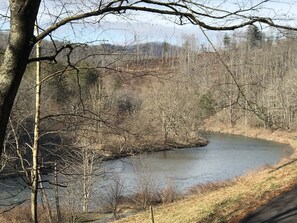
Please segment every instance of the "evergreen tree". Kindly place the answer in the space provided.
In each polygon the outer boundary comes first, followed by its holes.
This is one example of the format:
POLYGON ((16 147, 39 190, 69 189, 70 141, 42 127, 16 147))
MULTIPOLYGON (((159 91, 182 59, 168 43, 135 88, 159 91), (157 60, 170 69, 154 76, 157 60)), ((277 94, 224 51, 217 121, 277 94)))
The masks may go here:
POLYGON ((261 45, 263 38, 264 34, 262 32, 258 27, 254 25, 250 25, 247 30, 246 36, 247 40, 247 44, 250 46, 255 47, 259 47, 261 45))
POLYGON ((223 42, 225 48, 229 48, 231 44, 231 38, 230 37, 227 33, 224 35, 223 42))

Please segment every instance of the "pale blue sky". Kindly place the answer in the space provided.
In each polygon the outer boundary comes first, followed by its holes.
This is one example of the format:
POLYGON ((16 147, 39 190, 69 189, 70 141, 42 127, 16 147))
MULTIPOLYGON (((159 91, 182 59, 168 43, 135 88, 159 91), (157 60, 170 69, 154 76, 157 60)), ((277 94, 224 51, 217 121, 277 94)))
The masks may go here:
MULTIPOLYGON (((174 44, 180 42, 183 35, 193 35, 197 37, 197 41, 202 43, 206 41, 198 27, 190 25, 182 26, 176 25, 163 16, 144 13, 134 13, 129 16, 129 21, 124 17, 119 17, 111 16, 107 17, 101 21, 100 25, 96 24, 89 25, 75 24, 62 27, 54 33, 54 37, 63 40, 68 40, 84 42, 85 41, 90 42, 95 40, 99 41, 107 41, 112 44, 129 44, 136 42, 168 41, 174 44), (130 21, 131 17, 134 20, 130 21)), ((272 18, 278 18, 282 19, 286 18, 286 20, 278 21, 284 24, 289 24, 293 26, 297 26, 296 14, 297 12, 297 2, 292 0, 271 0, 263 5, 260 16, 268 16, 272 18), (289 17, 293 19, 288 20, 289 17)), ((40 25, 44 28, 53 23, 53 18, 49 14, 59 13, 61 9, 53 4, 62 4, 68 1, 72 3, 80 1, 76 0, 61 0, 57 1, 51 0, 45 0, 41 7, 40 25)), ((262 1, 260 0, 231 0, 227 1, 223 0, 205 0, 206 3, 221 9, 247 8, 262 1), (225 4, 219 4, 223 2, 225 4)), ((220 41, 224 33, 208 32, 209 35, 215 43, 220 41)), ((0 0, 0 14, 5 14, 8 6, 8 0, 0 0)), ((8 25, 7 20, 0 19, 0 30, 8 29, 8 25)), ((67 10, 77 10, 75 4, 69 4, 67 10)), ((236 21, 233 20, 223 22, 231 24, 236 21)), ((214 21, 206 20, 212 24, 216 23, 214 21)), ((253 12, 256 15, 261 10, 253 12)), ((217 23, 216 25, 221 25, 217 23)))

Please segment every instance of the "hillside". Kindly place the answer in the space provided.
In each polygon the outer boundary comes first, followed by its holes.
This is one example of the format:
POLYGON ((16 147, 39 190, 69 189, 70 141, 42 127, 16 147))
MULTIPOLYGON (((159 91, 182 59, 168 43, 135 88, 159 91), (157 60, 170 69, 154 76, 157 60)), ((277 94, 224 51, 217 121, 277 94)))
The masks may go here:
MULTIPOLYGON (((266 168, 249 173, 243 177, 239 177, 231 181, 224 182, 220 182, 214 185, 212 184, 201 187, 197 187, 196 193, 181 200, 176 201, 171 204, 167 204, 154 207, 154 212, 155 222, 165 223, 180 222, 190 223, 197 222, 237 222, 248 213, 255 210, 268 202, 278 195, 290 190, 295 187, 297 183, 296 163, 291 160, 296 160, 296 149, 294 153, 290 158, 283 160, 275 166, 266 168)), ((291 138, 296 136, 296 132, 292 133, 288 133, 280 131, 273 132, 262 129, 250 129, 246 130, 241 128, 241 125, 234 128, 221 128, 220 132, 244 135, 285 143, 289 143, 295 150, 296 148, 296 142, 291 138)), ((122 223, 127 222, 143 222, 148 221, 149 217, 148 210, 133 216, 117 221, 122 223)), ((211 128, 206 130, 215 130, 211 128)))
MULTIPOLYGON (((231 43, 215 52, 202 50, 191 37, 185 39, 181 47, 170 46, 158 43, 129 46, 117 46, 105 44, 95 46, 57 42, 55 46, 49 42, 43 42, 43 55, 54 53, 61 47, 68 48, 52 61, 42 61, 42 78, 40 140, 40 169, 50 176, 58 172, 67 178, 65 183, 73 195, 76 190, 80 197, 73 197, 73 202, 64 211, 66 217, 73 217, 82 210, 87 210, 93 183, 98 177, 103 175, 100 165, 103 160, 167 149, 206 145, 207 142, 200 137, 199 132, 207 125, 207 130, 231 132, 279 141, 283 140, 296 148, 290 137, 295 137, 297 103, 296 99, 297 67, 295 39, 262 40, 253 45, 248 38, 241 41, 231 40, 231 43)), ((256 197, 262 198, 254 207, 260 206, 277 194, 290 189, 296 181, 293 163, 277 171, 267 169, 233 181, 216 185, 209 185, 216 190, 201 193, 200 189, 191 196, 168 205, 161 205, 156 208, 156 221, 180 222, 183 218, 188 222, 230 221, 241 217, 245 212, 245 204, 253 210, 251 202, 256 197)), ((31 177, 27 171, 31 169, 32 155, 33 123, 35 100, 35 63, 31 62, 28 67, 15 102, 8 127, 4 158, 5 168, 12 169, 21 176, 31 177)), ((145 205, 138 207, 128 205, 125 210, 130 209, 142 210, 154 203, 155 197, 145 197, 145 205)), ((141 213, 126 221, 144 221, 146 214, 141 213)))

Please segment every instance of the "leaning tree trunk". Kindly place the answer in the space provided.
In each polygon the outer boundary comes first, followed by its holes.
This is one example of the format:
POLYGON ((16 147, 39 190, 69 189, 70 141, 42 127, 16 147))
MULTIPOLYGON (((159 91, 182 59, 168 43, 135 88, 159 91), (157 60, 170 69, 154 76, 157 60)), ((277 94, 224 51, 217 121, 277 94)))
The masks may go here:
POLYGON ((40 3, 40 0, 10 0, 10 31, 8 43, 0 69, 0 155, 2 152, 3 146, 7 124, 14 100, 27 65, 27 63, 31 50, 35 43, 33 32, 35 20, 37 15, 40 3))

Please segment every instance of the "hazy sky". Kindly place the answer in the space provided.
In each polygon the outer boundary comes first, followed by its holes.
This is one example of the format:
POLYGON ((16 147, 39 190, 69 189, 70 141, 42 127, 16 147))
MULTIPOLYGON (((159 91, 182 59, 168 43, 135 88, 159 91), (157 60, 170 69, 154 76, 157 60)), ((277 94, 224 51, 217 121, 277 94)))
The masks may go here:
MULTIPOLYGON (((92 25, 84 24, 74 24, 61 27, 58 31, 54 33, 54 37, 61 40, 84 41, 90 42, 94 40, 108 42, 112 44, 130 44, 135 42, 167 41, 174 44, 179 43, 184 35, 194 35, 197 39, 197 41, 202 43, 206 41, 201 32, 199 27, 190 25, 183 26, 179 26, 159 15, 154 15, 147 13, 135 13, 127 17, 121 17, 109 16, 103 19, 100 23, 93 23, 92 25)), ((280 18, 279 22, 292 25, 297 26, 296 14, 297 12, 297 2, 292 0, 270 0, 261 7, 261 16, 268 16, 272 18, 280 18)), ((69 1, 67 10, 76 10, 74 3, 83 0, 45 0, 41 7, 39 19, 39 24, 44 28, 53 23, 54 19, 51 14, 60 13, 61 7, 57 7, 69 1)), ((261 0, 228 0, 204 0, 204 2, 220 9, 234 10, 236 8, 246 8, 261 2, 261 0)), ((225 33, 208 32, 208 34, 214 42, 220 41, 225 33)), ((6 14, 8 6, 8 0, 0 0, 0 14, 6 14)), ((0 30, 6 30, 9 28, 7 20, 0 16, 0 30)), ((224 22, 229 23, 235 22, 231 20, 224 22)), ((254 15, 260 12, 255 10, 254 15)), ((208 21, 213 24, 214 21, 208 21)))
MULTIPOLYGON (((68 27, 63 28, 55 34, 62 38, 70 38, 79 41, 83 40, 87 41, 96 40, 106 41, 112 44, 129 44, 133 43, 159 41, 157 42, 167 41, 176 44, 181 44, 183 36, 195 36, 199 44, 204 44, 207 42, 199 27, 191 25, 178 26, 171 21, 174 18, 165 18, 161 15, 154 15, 150 13, 134 13, 128 17, 118 17, 110 16, 102 20, 99 26, 91 25, 93 26, 81 25, 73 26, 73 30, 68 27)), ((266 16, 277 20, 275 21, 285 24, 290 24, 297 27, 296 12, 297 14, 297 2, 290 0, 272 0, 265 3, 261 9, 261 16, 266 16)), ((244 0, 231 0, 227 1, 217 0, 210 0, 211 4, 223 8, 230 10, 237 8, 249 7, 262 1, 259 0, 252 0, 248 1, 244 0), (228 2, 223 5, 218 3, 223 2, 228 2)), ((207 33, 213 42, 217 45, 222 42, 224 32, 207 31, 207 33)), ((268 32, 268 28, 262 27, 264 32, 268 32)), ((254 13, 256 16, 259 11, 255 11, 254 13)), ((233 21, 226 21, 232 23, 233 21)), ((209 22, 213 25, 212 21, 209 22)))

